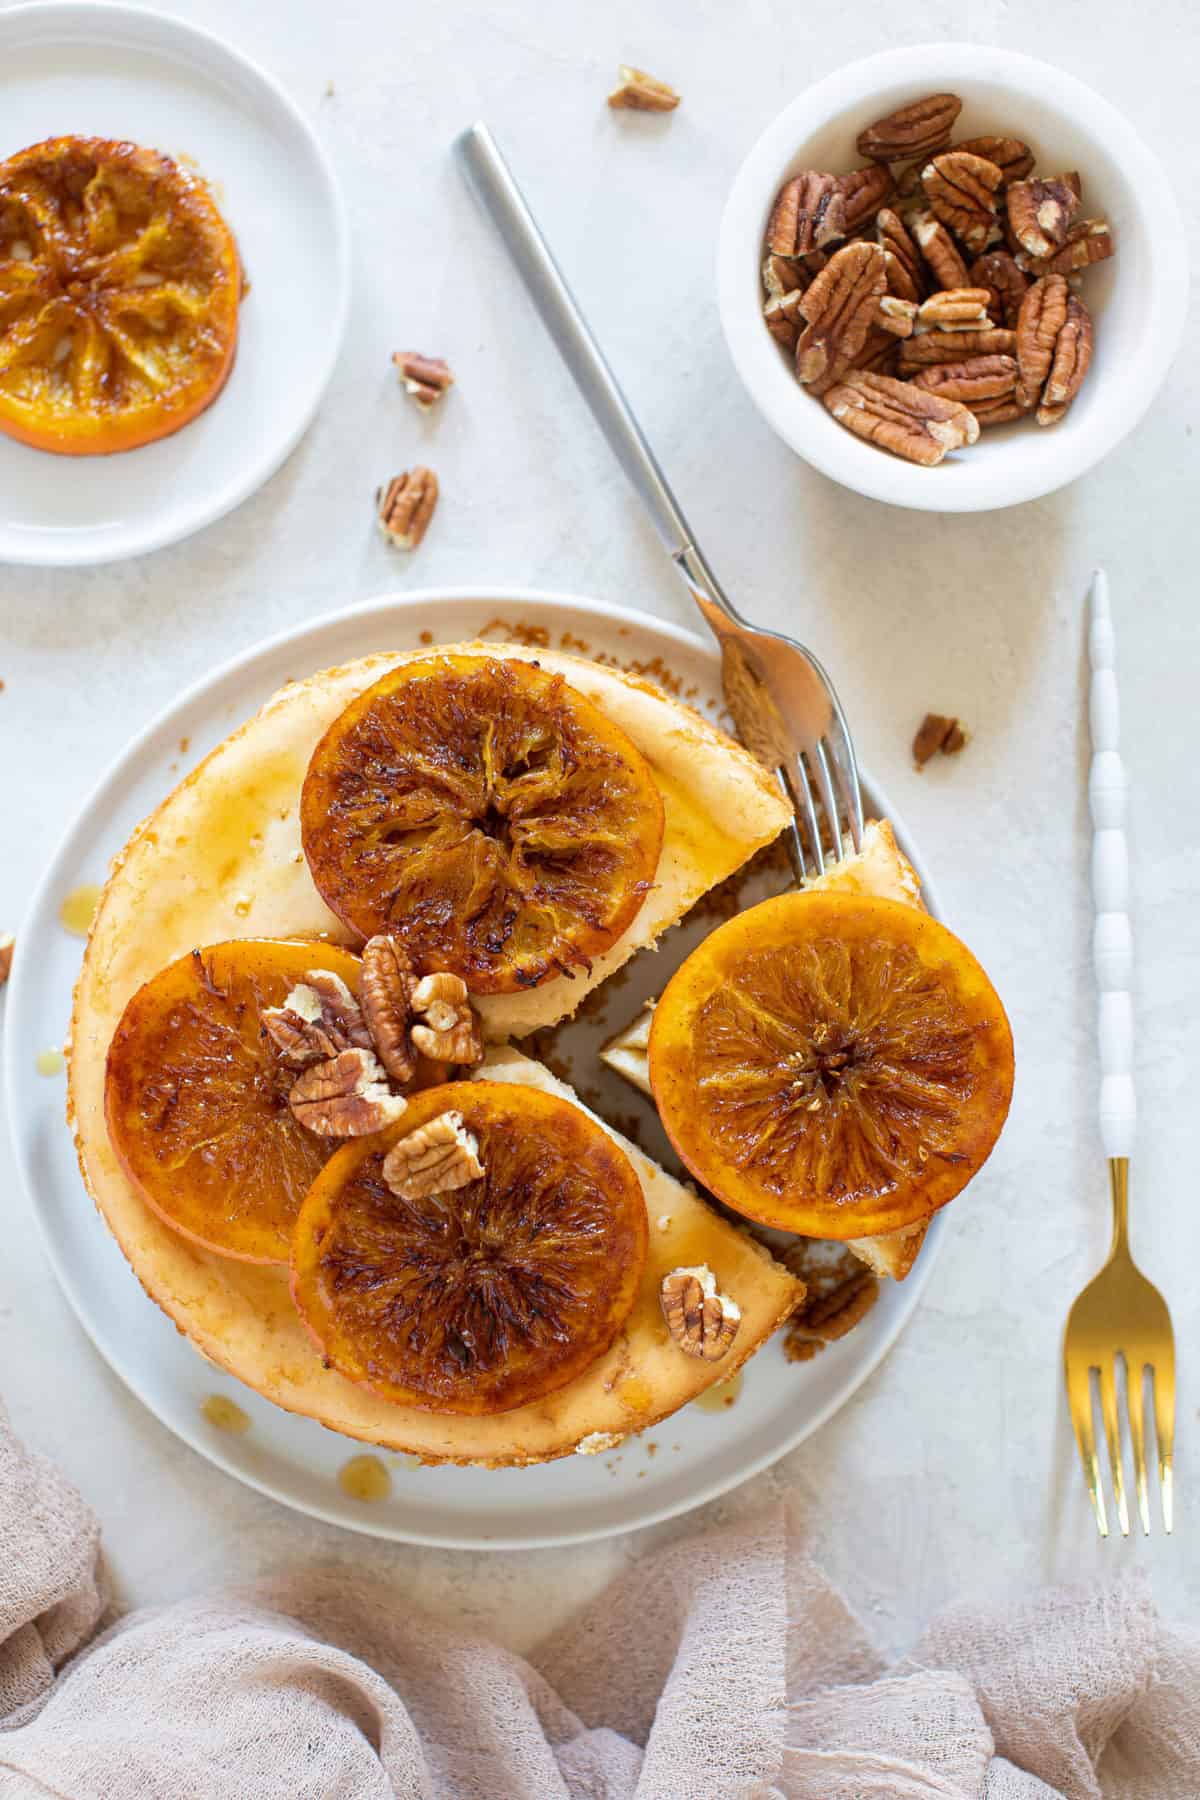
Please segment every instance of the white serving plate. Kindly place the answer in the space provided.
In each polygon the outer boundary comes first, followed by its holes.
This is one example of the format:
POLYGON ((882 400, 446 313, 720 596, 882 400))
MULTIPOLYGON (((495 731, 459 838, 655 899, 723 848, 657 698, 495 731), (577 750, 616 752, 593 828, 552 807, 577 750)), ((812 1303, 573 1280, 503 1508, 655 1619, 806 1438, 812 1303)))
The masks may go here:
POLYGON ((80 567, 137 555, 181 539, 237 507, 278 469, 307 428, 330 379, 344 334, 349 301, 349 239, 340 196, 331 167, 305 119, 272 79, 219 40, 169 17, 124 6, 54 2, 0 10, 0 159, 51 136, 69 134, 131 139, 198 167, 235 233, 250 284, 242 309, 237 359, 225 388, 205 414, 171 437, 122 455, 70 458, 37 451, 0 435, 0 562, 80 567))
MULTIPOLYGON (((904 1284, 885 1283, 879 1303, 860 1327, 808 1364, 788 1364, 776 1339, 751 1360, 737 1404, 715 1413, 692 1406, 608 1455, 569 1458, 521 1471, 411 1467, 411 1459, 380 1453, 394 1483, 390 1499, 369 1505, 349 1497, 337 1484, 338 1469, 365 1447, 276 1408, 207 1363, 144 1294, 84 1189, 64 1116, 64 1083, 36 1073, 37 1051, 63 1041, 81 949, 57 921, 61 899, 80 884, 103 881, 109 860, 179 778, 289 678, 378 650, 415 648, 429 632, 445 643, 473 637, 495 619, 547 629, 555 646, 565 632, 624 663, 661 661, 710 713, 720 702, 719 658, 711 643, 640 613, 562 594, 454 588, 382 599, 288 632, 239 657, 187 692, 140 735, 87 799, 39 887, 19 942, 9 995, 4 1043, 8 1105, 18 1166, 56 1275, 99 1352, 158 1419, 204 1456, 244 1482, 308 1514, 380 1537, 470 1549, 548 1546, 622 1532, 687 1511, 745 1480, 794 1447, 840 1407, 876 1367, 917 1305, 945 1229, 945 1214, 934 1219, 915 1271, 904 1284), (233 1437, 210 1426, 199 1407, 214 1391, 234 1398, 253 1420, 245 1436, 233 1437), (191 741, 183 768, 179 743, 191 741)), ((606 1018, 571 1027, 569 1047, 577 1081, 600 1087, 593 1050, 664 981, 694 937, 683 927, 659 950, 634 961, 630 980, 611 992, 606 1018)), ((878 787, 868 783, 872 809, 889 816, 936 912, 928 871, 878 787)), ((644 1102, 610 1075, 613 1110, 627 1114, 644 1102)))

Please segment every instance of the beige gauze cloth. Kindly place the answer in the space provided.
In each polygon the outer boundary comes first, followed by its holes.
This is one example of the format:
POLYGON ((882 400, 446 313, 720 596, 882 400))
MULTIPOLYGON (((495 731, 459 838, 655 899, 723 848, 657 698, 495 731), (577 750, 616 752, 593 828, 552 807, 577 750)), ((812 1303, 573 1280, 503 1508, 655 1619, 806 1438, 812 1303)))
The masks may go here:
POLYGON ((1136 1579, 1088 1594, 1051 1589, 1009 1608, 960 1605, 939 1616, 905 1662, 888 1670, 850 1610, 803 1553, 800 1523, 779 1505, 747 1524, 685 1539, 642 1559, 528 1661, 381 1597, 378 1587, 312 1571, 256 1588, 134 1613, 105 1628, 97 1521, 57 1470, 16 1443, 0 1407, 0 1800, 623 1800, 1083 1800, 1193 1800, 1200 1795, 1200 1636, 1161 1624, 1136 1579))

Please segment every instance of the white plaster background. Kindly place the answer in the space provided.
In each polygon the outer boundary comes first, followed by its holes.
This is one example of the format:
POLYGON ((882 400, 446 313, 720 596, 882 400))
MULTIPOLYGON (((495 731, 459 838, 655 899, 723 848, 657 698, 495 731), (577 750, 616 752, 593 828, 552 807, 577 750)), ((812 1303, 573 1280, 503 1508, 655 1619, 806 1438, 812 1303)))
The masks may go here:
MULTIPOLYGON (((1132 32, 1127 9, 1072 0, 927 0, 802 9, 768 0, 607 0, 606 5, 353 0, 177 0, 163 9, 224 34, 275 73, 314 120, 344 183, 354 232, 355 296, 349 340, 319 420, 283 471, 242 510, 176 549, 88 574, 0 570, 1 927, 17 928, 34 881, 96 773, 182 686, 268 633, 388 588, 487 581, 573 589, 691 622, 653 537, 448 158, 455 131, 482 114, 499 134, 715 565, 748 613, 811 642, 835 673, 865 759, 886 783, 936 869, 949 915, 998 981, 1017 1031, 1019 1081, 1007 1135, 965 1202, 917 1317, 886 1364, 816 1438, 707 1514, 724 1517, 784 1491, 800 1497, 818 1554, 889 1646, 904 1647, 929 1611, 955 1595, 1148 1563, 1168 1611, 1195 1611, 1200 1266, 1193 1097, 1200 1052, 1200 852, 1195 361, 1187 350, 1145 424, 1101 468, 1064 494, 998 515, 941 518, 893 511, 840 490, 796 461, 751 410, 723 350, 713 299, 714 234, 729 178, 762 124, 810 80, 883 45, 961 37, 1037 53, 1109 95, 1174 169, 1185 205, 1200 152, 1193 82, 1198 28, 1187 0, 1141 0, 1132 32), (1060 1395, 1059 1336, 1066 1307, 1107 1246, 1107 1194, 1096 1136, 1083 777, 1081 603, 1095 561, 1109 567, 1119 628, 1126 754, 1133 784, 1141 1138, 1134 1178, 1135 1247, 1172 1302, 1180 1348, 1180 1524, 1173 1542, 1098 1544, 1060 1395), (391 554, 372 528, 371 493, 380 475, 418 458, 437 465, 445 498, 425 546, 410 560, 391 554), (460 383, 441 415, 425 422, 397 395, 386 358, 399 342, 450 356, 460 383), (681 87, 685 105, 668 120, 613 115, 601 104, 618 59, 638 61, 681 87), (975 735, 965 756, 916 776, 906 754, 914 723, 928 706, 962 713, 975 735)), ((101 1365, 57 1293, 3 1144, 0 1154, 0 1387, 22 1435, 62 1463, 98 1509, 121 1598, 150 1603, 316 1556, 369 1569, 396 1606, 421 1603, 525 1647, 652 1539, 695 1529, 700 1517, 591 1547, 516 1555, 469 1555, 386 1545, 310 1522, 242 1488, 170 1437, 101 1365)))

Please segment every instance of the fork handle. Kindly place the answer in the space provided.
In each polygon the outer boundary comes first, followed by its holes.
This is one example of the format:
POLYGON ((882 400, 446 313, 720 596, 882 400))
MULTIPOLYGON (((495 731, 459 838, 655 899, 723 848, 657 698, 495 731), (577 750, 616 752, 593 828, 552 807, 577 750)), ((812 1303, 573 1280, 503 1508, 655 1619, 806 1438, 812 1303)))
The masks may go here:
POLYGON ((1089 714, 1092 756, 1089 778, 1089 800, 1092 822, 1093 962, 1099 998, 1098 1034, 1101 1070, 1099 1117, 1102 1142, 1107 1157, 1128 1157, 1132 1151, 1136 1121, 1136 1098, 1133 1076, 1133 953, 1129 898, 1129 861, 1125 828, 1126 774, 1119 750, 1119 703, 1115 665, 1115 645, 1105 573, 1098 570, 1093 579, 1088 647, 1091 672, 1089 714))
POLYGON ((596 422, 644 506, 660 538, 710 625, 719 635, 723 619, 741 621, 699 549, 684 514, 628 402, 530 210, 508 164, 487 125, 478 120, 456 139, 455 150, 478 196, 499 231, 519 276, 596 422))

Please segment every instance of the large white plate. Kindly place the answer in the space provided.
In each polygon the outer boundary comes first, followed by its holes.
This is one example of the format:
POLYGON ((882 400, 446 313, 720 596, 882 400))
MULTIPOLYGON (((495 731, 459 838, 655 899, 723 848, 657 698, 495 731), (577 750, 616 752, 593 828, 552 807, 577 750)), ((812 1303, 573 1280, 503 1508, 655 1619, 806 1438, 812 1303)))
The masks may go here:
POLYGON ((243 304, 236 365, 224 390, 201 417, 172 437, 122 455, 65 459, 0 437, 0 562, 79 566, 136 555, 178 540, 231 511, 270 477, 300 440, 330 379, 345 329, 349 290, 348 235, 336 180, 312 132, 292 102, 269 77, 216 38, 164 16, 114 4, 38 4, 0 11, 0 159, 53 135, 72 134, 132 139, 194 164, 208 180, 237 238, 251 286, 243 304))
MULTIPOLYGON (((717 705, 720 663, 710 643, 638 613, 561 595, 455 589, 380 600, 289 632, 242 656, 188 692, 135 741, 86 803, 44 878, 18 945, 4 1033, 8 1102, 18 1164, 58 1279, 101 1354, 161 1421, 205 1456, 245 1482, 307 1513, 379 1536, 456 1547, 525 1547, 567 1543, 632 1529, 692 1508, 746 1479, 792 1448, 840 1407, 883 1357, 916 1305, 945 1227, 943 1215, 933 1222, 916 1269, 904 1284, 885 1283, 882 1298, 862 1326, 809 1364, 787 1364, 776 1340, 750 1362, 737 1404, 715 1413, 692 1406, 608 1456, 574 1457, 526 1470, 420 1469, 405 1458, 384 1456, 393 1478, 392 1497, 375 1505, 356 1502, 337 1486, 337 1470, 363 1447, 277 1409, 206 1363, 144 1295, 82 1186, 64 1116, 62 1085, 35 1073, 36 1050, 63 1041, 81 952, 56 919, 61 897, 81 883, 103 881, 109 859, 180 777, 179 741, 189 739, 189 767, 290 677, 375 651, 470 638, 496 619, 545 629, 556 646, 565 632, 598 652, 672 671, 700 705, 717 705), (232 1395, 252 1417, 252 1428, 240 1439, 217 1432, 201 1415, 201 1401, 215 1391, 232 1395)), ((661 950, 634 961, 632 978, 610 991, 607 1022, 589 1022, 597 1040, 624 1022, 673 967, 687 938, 685 927, 661 950)), ((891 817, 934 905, 928 874, 877 786, 870 788, 872 805, 891 817)), ((572 1046, 577 1079, 600 1085, 577 1035, 572 1046)), ((641 1101, 619 1082, 608 1092, 615 1111, 628 1114, 641 1101)))

